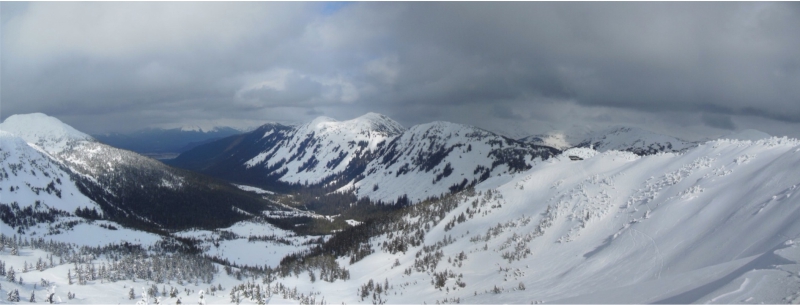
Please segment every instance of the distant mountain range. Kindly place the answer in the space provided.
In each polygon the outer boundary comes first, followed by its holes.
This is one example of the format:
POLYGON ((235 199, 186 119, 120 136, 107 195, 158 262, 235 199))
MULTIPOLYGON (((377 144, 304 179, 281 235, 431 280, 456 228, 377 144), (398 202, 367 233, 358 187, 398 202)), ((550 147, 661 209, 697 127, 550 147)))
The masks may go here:
POLYGON ((117 133, 97 134, 92 137, 103 143, 115 147, 129 150, 160 159, 170 158, 197 146, 214 140, 233 135, 240 134, 242 131, 229 127, 218 127, 210 129, 202 129, 198 127, 188 127, 165 129, 151 128, 129 133, 117 133))
POLYGON ((323 188, 331 192, 352 192, 361 198, 393 202, 399 198, 415 201, 456 191, 477 183, 493 175, 513 173, 528 169, 535 162, 547 159, 558 153, 557 149, 520 142, 474 127, 446 122, 437 122, 419 125, 406 129, 389 117, 372 112, 354 119, 340 122, 326 117, 320 117, 306 124, 294 127, 270 123, 252 132, 215 141, 201 145, 180 155, 168 163, 178 166, 237 182, 277 190, 303 186, 323 188))

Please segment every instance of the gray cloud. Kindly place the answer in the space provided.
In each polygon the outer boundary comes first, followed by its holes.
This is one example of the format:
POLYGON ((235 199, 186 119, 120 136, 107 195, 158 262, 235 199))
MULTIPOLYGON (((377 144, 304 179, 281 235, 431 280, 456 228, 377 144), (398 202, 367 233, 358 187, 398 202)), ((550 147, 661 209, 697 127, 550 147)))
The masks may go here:
POLYGON ((800 26, 800 5, 791 3, 351 3, 344 6, 313 3, 2 3, 2 65, 0 91, 3 118, 15 113, 39 111, 64 118, 74 126, 96 132, 196 121, 306 121, 321 113, 345 120, 370 111, 385 113, 407 126, 432 120, 449 120, 496 129, 511 124, 521 133, 576 124, 638 124, 650 128, 655 120, 661 130, 676 130, 691 138, 699 130, 750 128, 800 137, 800 37, 795 32, 800 26))
POLYGON ((734 130, 735 126, 730 116, 724 115, 712 114, 708 114, 704 113, 702 116, 702 119, 705 124, 712 127, 729 130, 734 130))

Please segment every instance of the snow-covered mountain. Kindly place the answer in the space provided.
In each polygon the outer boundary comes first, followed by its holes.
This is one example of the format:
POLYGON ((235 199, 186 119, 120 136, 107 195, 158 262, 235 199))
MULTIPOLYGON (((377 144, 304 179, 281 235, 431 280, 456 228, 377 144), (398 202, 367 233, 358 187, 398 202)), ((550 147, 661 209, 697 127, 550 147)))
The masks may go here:
POLYGON ((573 148, 558 157, 534 164, 529 170, 517 174, 492 177, 468 191, 439 200, 417 204, 390 219, 371 223, 356 232, 371 232, 371 237, 352 244, 341 261, 347 261, 352 283, 338 281, 321 288, 293 280, 288 281, 306 293, 316 288, 328 301, 361 302, 371 298, 390 303, 454 302, 469 303, 760 303, 782 303, 800 300, 800 245, 800 174, 800 140, 772 138, 756 141, 719 140, 702 144, 685 152, 639 156, 630 152, 613 151, 601 152, 587 148, 573 148), (389 288, 377 290, 369 282, 384 283, 385 278, 389 288), (581 156, 584 160, 572 161, 567 155, 581 156))
POLYGON ((242 183, 262 186, 269 189, 280 189, 282 185, 314 185, 341 192, 355 191, 358 196, 392 203, 403 195, 414 201, 458 190, 481 181, 492 175, 512 173, 527 169, 536 160, 546 159, 559 152, 555 149, 520 142, 469 126, 445 122, 437 122, 415 126, 408 130, 384 115, 369 113, 355 119, 339 122, 330 118, 320 117, 307 124, 291 127, 275 124, 268 124, 249 134, 228 138, 204 145, 180 155, 171 164, 242 183))
POLYGON ((570 143, 570 141, 564 133, 551 133, 553 134, 548 134, 532 135, 521 138, 518 140, 521 142, 529 143, 543 146, 547 146, 562 150, 573 147, 574 145, 570 143))
POLYGON ((438 196, 463 189, 468 186, 476 184, 492 176, 512 174, 529 169, 535 163, 549 158, 558 153, 555 149, 519 142, 475 127, 447 122, 438 121, 414 126, 382 147, 375 158, 364 168, 363 179, 355 180, 340 190, 354 189, 359 197, 366 197, 376 200, 391 201, 403 196, 414 202, 430 197, 438 196))
POLYGON ((45 153, 30 146, 23 139, 0 129, 0 205, 2 209, 0 217, 4 223, 13 222, 21 233, 26 228, 37 223, 37 215, 53 221, 59 216, 67 216, 79 209, 100 211, 100 206, 91 199, 81 193, 78 187, 72 179, 68 169, 45 153))
POLYGON ((238 182, 264 186, 273 189, 288 185, 313 184, 326 183, 340 176, 352 178, 359 174, 362 168, 373 158, 376 151, 389 140, 397 136, 405 130, 401 125, 384 115, 369 113, 354 119, 340 122, 323 116, 301 126, 287 126, 273 123, 264 125, 249 133, 238 136, 230 137, 197 147, 180 155, 168 163, 185 168, 195 170, 238 182))
MULTIPOLYGON (((54 118, 41 114, 11 115, 0 126, 0 130, 14 134, 40 150, 53 160, 57 161, 75 182, 79 191, 101 207, 101 212, 105 217, 127 225, 172 228, 181 228, 189 226, 216 226, 229 224, 243 218, 241 211, 257 214, 268 205, 260 196, 245 192, 225 182, 167 166, 160 162, 133 152, 112 147, 101 143, 54 118)), ((13 183, 36 183, 28 177, 18 177, 13 183)), ((29 158, 31 164, 38 164, 35 158, 29 158)))
POLYGON ((638 155, 648 155, 660 152, 680 152, 692 147, 696 146, 696 143, 691 143, 669 136, 652 132, 642 129, 630 127, 610 127, 610 128, 593 133, 588 136, 582 141, 575 146, 580 147, 592 147, 596 150, 603 152, 611 150, 628 151, 638 155))
POLYGON ((361 160, 366 158, 384 144, 404 131, 400 124, 385 116, 373 113, 369 113, 351 120, 341 122, 325 117, 320 117, 306 124, 299 126, 286 134, 286 140, 271 149, 260 153, 244 163, 247 168, 259 167, 272 169, 274 172, 281 173, 280 181, 291 183, 314 184, 319 183, 334 175, 342 172, 355 160, 361 160))
POLYGON ((75 129, 55 118, 41 113, 33 113, 24 115, 14 115, 10 116, 2 123, 0 123, 0 130, 8 132, 20 137, 26 141, 35 145, 51 154, 57 154, 69 148, 80 141, 93 141, 92 137, 75 129))
MULTIPOLYGON (((800 174, 800 140, 774 137, 756 140, 719 139, 674 152, 639 155, 634 152, 577 147, 561 152, 512 140, 472 127, 443 122, 418 125, 376 144, 359 177, 348 180, 359 196, 396 197, 391 191, 405 189, 410 197, 420 194, 412 180, 434 193, 468 177, 482 182, 455 193, 358 220, 346 219, 352 227, 318 239, 243 221, 220 230, 183 230, 173 234, 182 238, 196 238, 198 252, 212 257, 164 255, 164 247, 135 253, 113 252, 120 248, 79 248, 60 254, 68 263, 25 273, 24 278, 45 279, 79 294, 70 303, 130 303, 129 288, 165 279, 154 291, 197 289, 207 291, 203 303, 227 303, 241 298, 242 303, 258 303, 257 298, 269 295, 273 303, 303 302, 350 303, 786 303, 800 302, 800 174), (82 277, 91 263, 115 267, 148 266, 153 272, 131 272, 112 281, 82 277), (171 260, 202 268, 202 273, 176 272, 160 263, 171 260), (68 285, 77 278, 90 283, 68 285), (117 263, 120 255, 128 264, 117 263)), ((241 154, 240 166, 261 153, 293 138, 298 128, 268 124, 255 133, 230 137, 204 151, 212 161, 220 155, 241 154)), ((50 254, 32 246, 20 246, 22 255, 11 255, 9 247, 0 250, 0 258, 16 270, 50 254)), ((22 142, 0 141, 6 172, 18 166, 14 153, 22 142)), ((33 283, 3 283, 4 294, 16 289, 26 298, 35 289, 33 283)), ((79 158, 68 151, 82 148, 81 144, 68 143, 58 155, 79 158)), ((37 173, 23 176, 55 175, 56 171, 23 165, 37 173)), ((312 138, 308 147, 325 146, 327 141, 312 138)), ((179 298, 162 296, 161 303, 175 304, 179 298)), ((120 175, 142 183, 151 178, 120 175)), ((289 151, 308 161, 297 147, 289 151)), ((100 171, 98 166, 87 166, 85 172, 100 171)), ((183 296, 182 304, 200 298, 183 296)), ((58 161, 71 168, 77 161, 58 161)), ((156 244, 144 236, 141 244, 156 244)), ((15 238, 11 245, 25 244, 15 238)))

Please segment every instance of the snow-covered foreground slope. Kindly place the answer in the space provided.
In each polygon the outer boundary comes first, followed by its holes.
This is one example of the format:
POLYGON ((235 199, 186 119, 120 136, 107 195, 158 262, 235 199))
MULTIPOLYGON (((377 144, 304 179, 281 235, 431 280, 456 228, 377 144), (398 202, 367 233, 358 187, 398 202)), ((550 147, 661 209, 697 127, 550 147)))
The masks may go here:
MULTIPOLYGON (((416 303, 457 298, 467 303, 592 302, 633 303, 656 302, 676 303, 697 302, 784 302, 798 298, 800 250, 796 244, 800 239, 800 174, 800 141, 772 138, 756 142, 720 140, 704 144, 683 154, 662 154, 640 157, 628 152, 604 152, 578 151, 586 160, 573 162, 564 156, 534 165, 532 169, 519 175, 494 177, 479 185, 476 193, 445 203, 422 206, 429 211, 406 215, 401 222, 379 227, 384 233, 368 242, 376 252, 349 266, 352 279, 363 284, 371 279, 381 284, 387 278, 392 288, 380 298, 391 303, 416 303), (446 213, 440 212, 448 203, 453 209, 446 213), (437 287, 437 273, 443 286, 437 287)), ((330 300, 360 301, 343 292, 348 284, 338 282, 322 292, 330 300)))

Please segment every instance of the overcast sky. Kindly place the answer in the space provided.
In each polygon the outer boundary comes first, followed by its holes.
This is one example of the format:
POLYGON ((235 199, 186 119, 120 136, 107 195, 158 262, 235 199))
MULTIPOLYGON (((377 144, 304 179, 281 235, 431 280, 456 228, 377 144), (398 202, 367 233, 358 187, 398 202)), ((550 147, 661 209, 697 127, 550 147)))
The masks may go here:
POLYGON ((344 121, 370 111, 386 114, 406 126, 437 120, 465 123, 515 136, 588 126, 617 125, 637 126, 693 140, 752 127, 775 135, 800 136, 800 3, 484 3, 389 3, 251 2, 241 3, 141 2, 1 3, 2 39, 0 85, 0 116, 43 111, 89 133, 136 130, 147 127, 197 124, 250 125, 271 121, 296 124, 323 115, 344 121))

